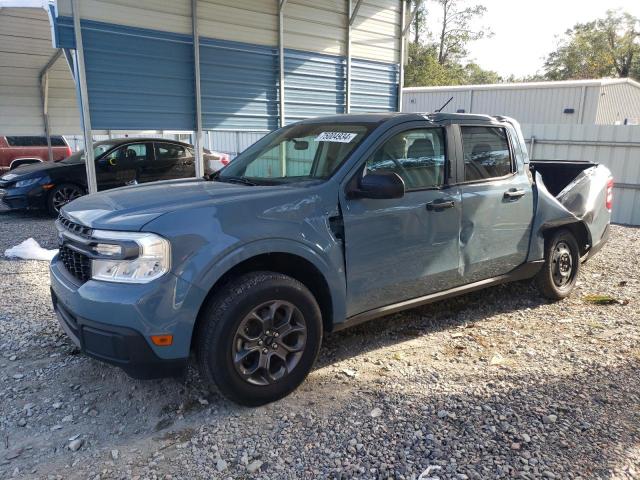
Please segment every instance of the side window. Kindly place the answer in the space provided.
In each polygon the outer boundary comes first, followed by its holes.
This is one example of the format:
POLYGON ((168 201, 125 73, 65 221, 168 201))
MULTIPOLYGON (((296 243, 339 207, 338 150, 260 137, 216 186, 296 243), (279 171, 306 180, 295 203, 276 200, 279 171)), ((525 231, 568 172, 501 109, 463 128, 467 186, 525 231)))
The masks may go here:
POLYGON ((180 158, 184 158, 188 156, 186 148, 180 145, 165 143, 156 143, 156 158, 159 160, 167 160, 180 158))
POLYGON ((474 181, 502 177, 513 172, 512 162, 506 130, 498 127, 461 126, 464 163, 464 175, 465 181, 474 181))
POLYGON ((440 128, 421 129, 409 130, 396 135, 383 144, 369 159, 366 164, 366 172, 383 171, 395 172, 404 180, 407 190, 412 190, 437 187, 444 184, 446 161, 444 131, 440 128))
POLYGON ((117 165, 119 158, 120 160, 120 155, 124 153, 124 149, 123 148, 119 148, 114 150, 105 156, 101 159, 100 158, 101 165, 103 165, 107 164, 112 167, 117 165))
POLYGON ((141 161, 147 159, 147 151, 146 144, 142 143, 140 144, 134 144, 128 145, 122 148, 123 152, 122 160, 129 161, 141 161))

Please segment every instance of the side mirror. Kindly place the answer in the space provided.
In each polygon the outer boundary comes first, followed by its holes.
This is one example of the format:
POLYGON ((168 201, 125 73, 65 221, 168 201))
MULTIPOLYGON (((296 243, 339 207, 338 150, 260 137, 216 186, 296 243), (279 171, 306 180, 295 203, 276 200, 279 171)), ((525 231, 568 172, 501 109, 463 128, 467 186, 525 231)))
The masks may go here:
POLYGON ((404 196, 405 192, 405 185, 403 180, 397 173, 393 172, 382 171, 382 172, 369 173, 363 176, 360 181, 358 187, 350 192, 351 197, 359 198, 388 199, 400 198, 404 196))

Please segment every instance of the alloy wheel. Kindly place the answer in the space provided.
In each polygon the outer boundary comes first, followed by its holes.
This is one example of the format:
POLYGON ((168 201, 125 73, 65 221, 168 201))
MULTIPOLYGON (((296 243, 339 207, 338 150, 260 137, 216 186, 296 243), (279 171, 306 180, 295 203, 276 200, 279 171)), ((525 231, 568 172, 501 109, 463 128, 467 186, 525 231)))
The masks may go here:
POLYGON ((58 189, 53 193, 52 203, 55 210, 57 212, 65 205, 78 197, 82 196, 82 191, 78 187, 72 186, 64 186, 58 189))
POLYGON ((292 303, 281 300, 273 300, 259 305, 252 310, 240 323, 235 335, 232 348, 232 357, 235 370, 246 382, 262 386, 276 383, 287 375, 297 366, 301 359, 305 348, 307 333, 307 326, 304 317, 298 308, 292 303))

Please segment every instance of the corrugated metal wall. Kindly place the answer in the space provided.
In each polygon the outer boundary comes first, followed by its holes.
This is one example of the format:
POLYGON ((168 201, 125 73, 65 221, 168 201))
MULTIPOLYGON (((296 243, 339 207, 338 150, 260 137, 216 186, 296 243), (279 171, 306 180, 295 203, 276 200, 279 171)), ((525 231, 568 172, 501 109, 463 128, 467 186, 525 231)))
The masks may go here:
MULTIPOLYGON (((44 128, 39 80, 39 74, 55 53, 51 43, 50 24, 45 10, 34 8, 1 8, 0 16, 0 135, 43 134, 44 128)), ((49 105, 49 113, 52 133, 75 133, 80 131, 73 80, 64 60, 60 59, 50 74, 49 105), (69 112, 77 113, 74 119, 69 112)))
POLYGON ((200 46, 202 112, 204 129, 272 129, 277 128, 278 112, 277 68, 278 64, 276 48, 242 43, 202 38, 200 46))
POLYGON ((359 13, 353 25, 352 33, 353 37, 352 44, 352 52, 355 57, 396 64, 400 62, 401 6, 401 1, 393 0, 363 0, 359 13))
POLYGON ((598 110, 596 120, 596 124, 624 124, 625 120, 630 124, 640 124, 640 85, 631 83, 618 83, 620 84, 603 85, 601 92, 601 99, 598 110))
POLYGON ((195 116, 193 57, 193 44, 190 36, 137 28, 119 26, 84 20, 82 24, 88 93, 90 102, 92 128, 105 130, 115 128, 125 130, 154 129, 195 130, 195 116))
MULTIPOLYGON (((127 2, 123 0, 88 0, 81 5, 82 25, 87 67, 87 78, 93 129, 163 129, 186 130, 195 129, 191 40, 185 20, 190 16, 190 2, 127 2), (154 9, 153 22, 139 17, 145 8, 154 9)), ((247 130, 272 130, 278 126, 279 110, 278 97, 277 0, 250 2, 246 0, 200 0, 199 8, 203 129, 247 130)), ((311 117, 345 112, 346 68, 347 0, 291 0, 286 4, 284 24, 285 62, 285 116, 287 123, 311 117)), ((400 0, 367 0, 360 10, 353 28, 352 103, 354 112, 395 110, 397 103, 398 67, 396 63, 399 44, 400 0), (375 47, 366 51, 357 36, 374 29, 382 37, 371 41, 375 47)), ((70 0, 59 0, 56 27, 59 46, 74 48, 70 0)))
POLYGON ((451 113, 462 109, 467 113, 498 114, 510 116, 524 123, 575 124, 582 123, 591 124, 595 122, 599 96, 599 86, 586 86, 554 87, 505 87, 501 88, 463 87, 422 91, 409 88, 404 89, 402 112, 432 112, 439 108, 452 96, 454 100, 442 111, 451 113), (574 113, 563 113, 566 108, 574 108, 574 113))
POLYGON ((522 129, 531 154, 531 136, 535 137, 532 158, 543 160, 583 160, 597 162, 607 166, 613 173, 615 185, 614 194, 613 221, 618 223, 640 225, 640 126, 586 125, 537 125, 523 124, 522 129))

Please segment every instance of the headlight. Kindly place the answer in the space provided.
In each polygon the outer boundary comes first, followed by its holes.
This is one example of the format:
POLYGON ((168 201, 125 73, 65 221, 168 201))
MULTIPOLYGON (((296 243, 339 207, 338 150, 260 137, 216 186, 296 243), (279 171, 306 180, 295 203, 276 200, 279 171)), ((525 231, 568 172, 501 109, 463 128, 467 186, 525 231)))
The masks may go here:
POLYGON ((26 187, 37 183, 44 177, 36 177, 38 178, 33 178, 17 181, 15 185, 17 187, 26 187))
POLYGON ((147 283, 160 277, 170 270, 170 259, 171 255, 170 244, 167 240, 153 233, 118 232, 95 230, 92 237, 99 242, 92 247, 96 255, 103 258, 93 258, 91 267, 93 279, 112 282, 135 283, 147 283), (110 256, 120 257, 125 256, 126 259, 109 259, 110 256), (133 253, 130 245, 134 244, 133 253))

